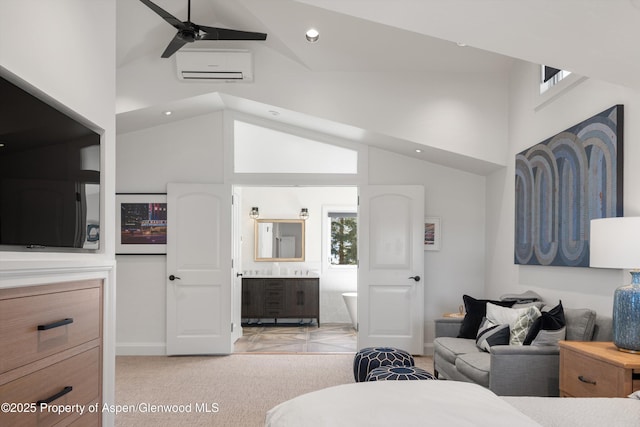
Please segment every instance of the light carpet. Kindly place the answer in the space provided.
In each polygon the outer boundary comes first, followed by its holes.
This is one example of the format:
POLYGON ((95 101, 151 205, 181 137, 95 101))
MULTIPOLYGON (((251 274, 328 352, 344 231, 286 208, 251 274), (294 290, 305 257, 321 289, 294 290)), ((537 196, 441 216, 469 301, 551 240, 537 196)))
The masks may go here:
MULTIPOLYGON (((263 426, 266 412, 273 406, 299 395, 331 386, 353 382, 353 354, 235 354, 228 356, 183 357, 145 356, 119 356, 116 360, 116 408, 127 411, 116 414, 116 426, 213 426, 246 427, 263 426)), ((431 357, 416 357, 416 366, 432 372, 433 362, 431 357)))

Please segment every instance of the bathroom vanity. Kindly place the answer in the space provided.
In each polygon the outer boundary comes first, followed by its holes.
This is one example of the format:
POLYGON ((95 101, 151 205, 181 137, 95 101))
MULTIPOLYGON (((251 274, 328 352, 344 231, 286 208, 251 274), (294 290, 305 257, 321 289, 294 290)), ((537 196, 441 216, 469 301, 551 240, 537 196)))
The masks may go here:
POLYGON ((319 277, 293 276, 281 277, 273 276, 271 277, 254 277, 242 279, 242 302, 241 317, 248 320, 273 319, 277 323, 278 319, 302 319, 307 318, 316 319, 319 327, 319 277))

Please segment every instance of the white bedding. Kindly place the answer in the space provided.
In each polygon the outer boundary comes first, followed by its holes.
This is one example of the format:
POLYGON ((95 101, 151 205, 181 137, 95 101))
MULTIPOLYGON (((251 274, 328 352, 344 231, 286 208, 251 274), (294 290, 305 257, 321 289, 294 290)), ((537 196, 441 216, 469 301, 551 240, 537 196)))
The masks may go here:
POLYGON ((640 427, 640 400, 629 398, 563 398, 541 397, 503 397, 504 400, 545 427, 635 427, 640 427))
POLYGON ((328 388, 296 397, 273 408, 267 413, 265 425, 269 427, 370 426, 420 426, 431 425, 435 426, 512 427, 541 426, 488 390, 475 384, 450 381, 378 381, 342 385, 328 388))

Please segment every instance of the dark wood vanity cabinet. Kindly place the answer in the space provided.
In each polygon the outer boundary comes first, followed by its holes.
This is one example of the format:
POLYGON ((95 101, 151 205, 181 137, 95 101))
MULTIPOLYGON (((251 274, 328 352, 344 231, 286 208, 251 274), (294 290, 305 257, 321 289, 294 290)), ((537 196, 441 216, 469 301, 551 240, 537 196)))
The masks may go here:
POLYGON ((319 327, 319 278, 292 278, 242 278, 242 318, 249 319, 271 318, 275 319, 308 318, 317 319, 319 327))

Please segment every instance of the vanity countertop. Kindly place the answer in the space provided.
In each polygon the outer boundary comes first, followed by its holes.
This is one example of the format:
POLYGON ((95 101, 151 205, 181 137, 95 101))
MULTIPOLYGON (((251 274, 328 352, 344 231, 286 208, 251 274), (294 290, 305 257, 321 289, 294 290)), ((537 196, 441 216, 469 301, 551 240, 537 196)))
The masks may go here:
POLYGON ((316 273, 312 273, 306 274, 289 274, 288 275, 284 274, 275 275, 269 274, 261 274, 243 275, 243 278, 251 279, 254 278, 258 279, 279 278, 283 278, 283 279, 287 278, 291 279, 296 278, 317 278, 321 277, 316 273))

